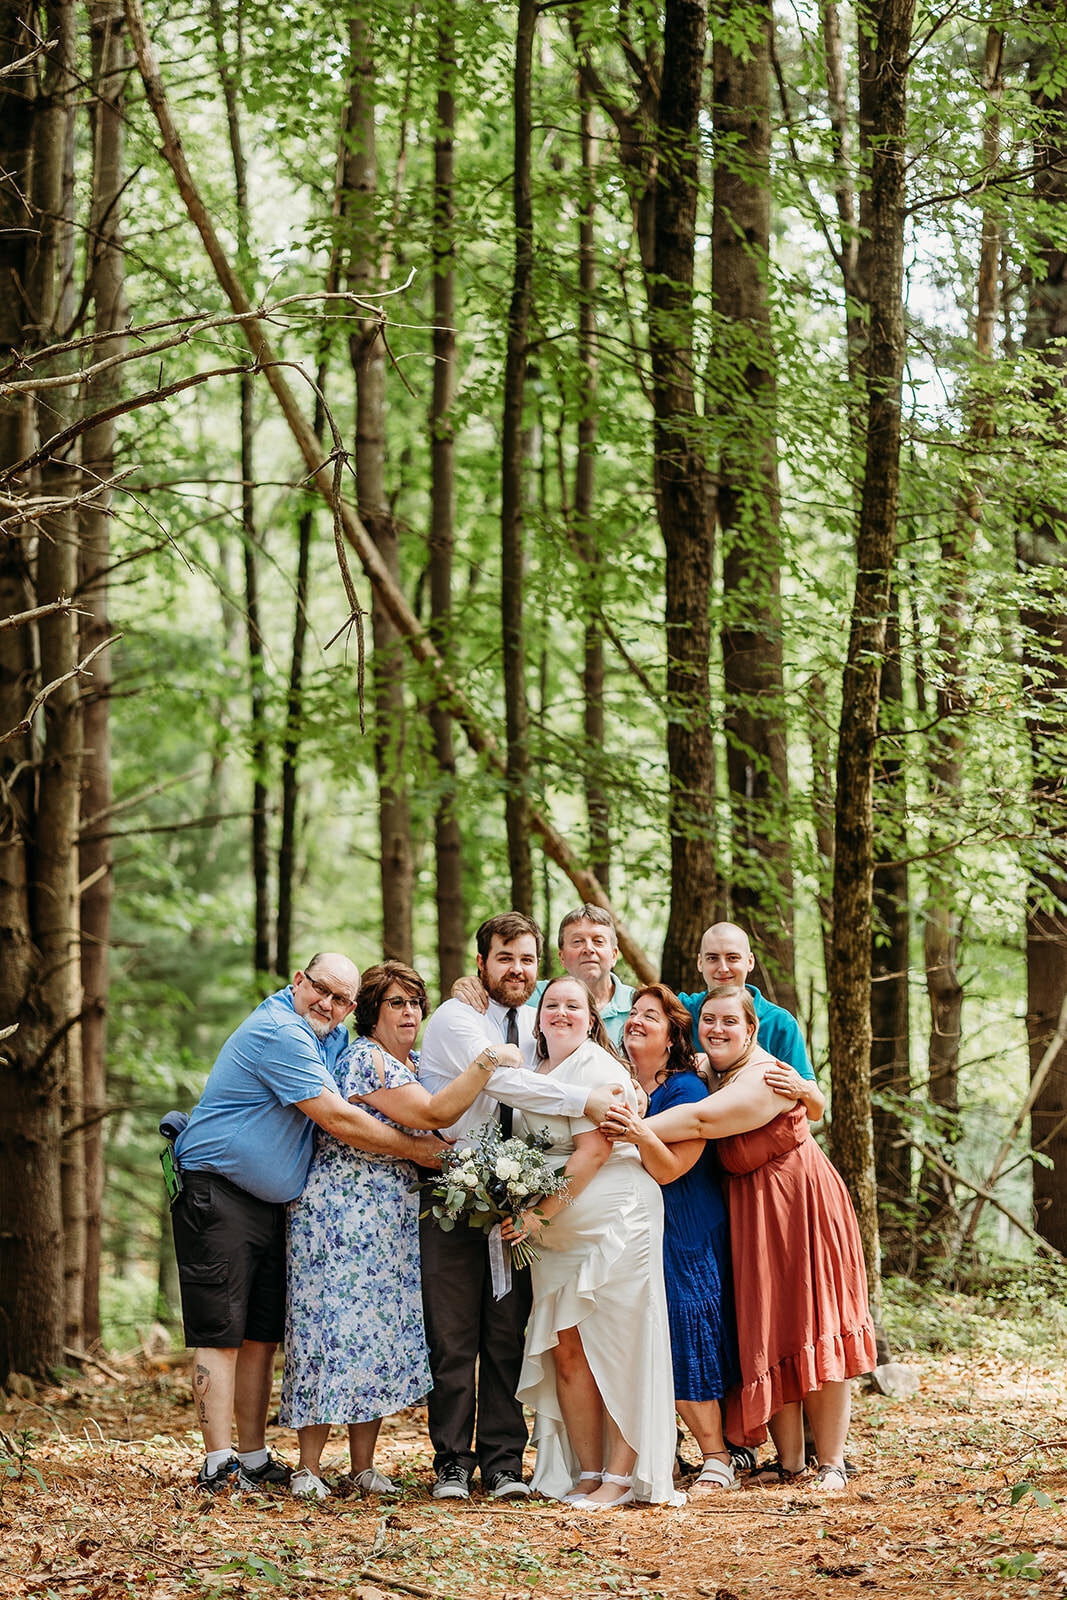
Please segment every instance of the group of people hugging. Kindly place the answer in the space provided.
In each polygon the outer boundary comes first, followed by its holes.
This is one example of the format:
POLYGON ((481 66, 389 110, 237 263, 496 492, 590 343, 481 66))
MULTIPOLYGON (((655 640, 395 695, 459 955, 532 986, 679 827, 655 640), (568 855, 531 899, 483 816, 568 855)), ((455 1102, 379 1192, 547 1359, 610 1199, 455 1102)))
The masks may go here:
POLYGON ((172 1207, 187 1344, 195 1348, 193 1392, 206 1453, 196 1484, 205 1491, 289 1488, 296 1496, 329 1497, 320 1461, 332 1426, 348 1427, 351 1490, 386 1496, 398 1488, 373 1462, 381 1419, 426 1398, 436 1500, 467 1500, 476 1472, 484 1494, 507 1501, 538 1492, 592 1512, 638 1503, 684 1503, 675 1480, 679 1416, 702 1453, 691 1496, 728 1491, 769 1431, 777 1453, 745 1481, 769 1486, 799 1480, 824 1495, 845 1491, 851 1379, 877 1364, 862 1249, 848 1192, 808 1131, 824 1110, 797 1021, 747 982, 755 961, 745 932, 729 922, 707 929, 697 959, 701 988, 680 996, 660 982, 629 989, 613 971, 619 953, 611 915, 588 903, 565 916, 558 935, 563 977, 538 982, 543 936, 533 920, 512 911, 489 918, 477 931, 477 967, 431 1015, 425 984, 413 967, 388 959, 360 974, 344 954, 319 953, 227 1039, 175 1149, 182 1187, 172 1207), (502 1133, 536 1132, 567 1183, 504 1224, 503 1241, 530 1247, 530 1269, 500 1272, 501 1245, 473 1226, 441 1226, 423 1192, 443 1154, 495 1119, 502 1133), (267 1452, 265 1432, 276 1345, 285 1338, 280 1421, 298 1432, 300 1459, 292 1473, 267 1452), (523 1478, 531 1412, 536 1464, 523 1478))

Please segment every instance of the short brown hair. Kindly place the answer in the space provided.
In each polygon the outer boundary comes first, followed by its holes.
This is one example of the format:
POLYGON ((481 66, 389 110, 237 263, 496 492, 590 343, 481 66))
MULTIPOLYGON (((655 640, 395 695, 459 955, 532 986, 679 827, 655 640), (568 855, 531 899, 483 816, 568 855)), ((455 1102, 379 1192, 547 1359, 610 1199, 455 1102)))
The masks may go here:
POLYGON ((355 1006, 354 1021, 357 1034, 364 1037, 370 1036, 377 1023, 384 997, 393 983, 399 984, 407 994, 418 1000, 423 1018, 428 1014, 429 1007, 427 991, 423 980, 414 968, 400 961, 389 959, 364 971, 355 1006))
MULTIPOLYGON (((592 991, 584 980, 566 974, 548 981, 539 996, 534 1023, 535 1057, 539 1060, 547 1060, 547 1050, 545 1040, 540 1028, 541 1013, 545 998, 552 988, 562 982, 575 983, 583 990, 587 998, 591 1019, 591 1024, 588 1037, 617 1059, 621 1059, 606 1032, 592 991)), ((633 1076, 632 1069, 627 1060, 622 1061, 633 1076)))
POLYGON ((632 997, 631 1008, 642 998, 649 997, 657 1001, 664 1012, 668 1025, 668 1058, 663 1071, 664 1078, 679 1072, 696 1072, 696 1054, 692 1042, 692 1019, 688 1010, 673 991, 665 983, 657 982, 636 989, 632 997))
POLYGON ((617 945, 617 935, 613 917, 610 912, 600 906, 589 903, 585 903, 566 914, 560 923, 557 940, 558 948, 562 949, 565 931, 569 926, 581 922, 589 922, 607 927, 612 935, 613 942, 617 945))
POLYGON ((477 930, 476 937, 477 954, 483 959, 487 959, 494 937, 509 942, 514 939, 530 934, 535 938, 537 958, 540 962, 543 946, 543 937, 540 927, 530 918, 519 912, 509 911, 486 919, 477 930))

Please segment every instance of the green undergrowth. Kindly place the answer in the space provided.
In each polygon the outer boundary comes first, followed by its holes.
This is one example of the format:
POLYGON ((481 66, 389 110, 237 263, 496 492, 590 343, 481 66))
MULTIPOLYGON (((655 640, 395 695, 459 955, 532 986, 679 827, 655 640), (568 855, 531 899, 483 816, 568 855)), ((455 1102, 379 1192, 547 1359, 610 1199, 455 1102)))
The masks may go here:
POLYGON ((1008 1359, 1022 1359, 1036 1352, 1049 1353, 1067 1349, 1067 1264, 988 1260, 964 1277, 921 1282, 901 1277, 886 1278, 883 1283, 884 1321, 893 1350, 936 1353, 964 1351, 995 1354, 1008 1359))

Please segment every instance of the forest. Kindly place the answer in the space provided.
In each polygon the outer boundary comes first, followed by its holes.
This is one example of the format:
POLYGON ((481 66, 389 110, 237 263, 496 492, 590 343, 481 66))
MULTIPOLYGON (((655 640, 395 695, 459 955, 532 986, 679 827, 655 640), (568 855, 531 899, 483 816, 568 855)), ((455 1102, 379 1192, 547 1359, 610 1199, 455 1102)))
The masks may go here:
POLYGON ((335 8, 255 0, 0 0, 0 1373, 43 1375, 92 1351, 129 1348, 156 1322, 180 1335, 156 1122, 170 1106, 189 1106, 229 1029, 319 947, 415 962, 436 997, 471 966, 474 927, 511 906, 545 926, 548 971, 559 917, 582 901, 614 911, 625 976, 691 988, 702 929, 725 916, 750 929, 763 992, 798 1015, 831 1106, 822 1136, 855 1200, 873 1293, 889 1335, 907 1296, 995 1284, 1058 1285, 1067 1243, 1067 456, 1067 20, 1061 6, 672 0, 347 1, 335 8))

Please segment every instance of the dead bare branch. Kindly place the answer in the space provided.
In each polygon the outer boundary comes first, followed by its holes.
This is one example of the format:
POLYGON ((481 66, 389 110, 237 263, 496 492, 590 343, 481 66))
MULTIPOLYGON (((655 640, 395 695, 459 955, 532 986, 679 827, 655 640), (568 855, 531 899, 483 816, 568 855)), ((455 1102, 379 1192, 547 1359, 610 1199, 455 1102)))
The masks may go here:
MULTIPOLYGON (((0 630, 16 627, 59 612, 67 613, 74 609, 71 599, 62 597, 56 601, 19 613, 0 618, 0 630)), ((87 614, 79 611, 78 616, 87 614)))
POLYGON ((31 730, 35 716, 49 696, 63 684, 78 676, 85 674, 89 664, 100 652, 120 639, 123 635, 117 634, 99 643, 71 670, 50 682, 41 689, 30 704, 25 715, 16 726, 0 736, 0 745, 23 735, 31 730))

